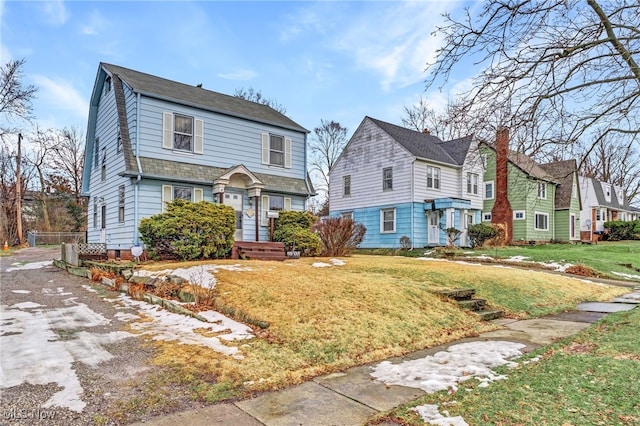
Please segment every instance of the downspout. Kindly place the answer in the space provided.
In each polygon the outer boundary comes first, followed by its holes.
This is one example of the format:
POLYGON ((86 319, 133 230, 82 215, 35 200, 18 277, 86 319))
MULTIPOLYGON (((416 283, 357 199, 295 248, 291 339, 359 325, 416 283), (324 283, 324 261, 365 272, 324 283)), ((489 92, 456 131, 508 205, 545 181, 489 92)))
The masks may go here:
POLYGON ((135 137, 136 143, 135 155, 138 172, 134 186, 134 244, 139 246, 139 233, 138 229, 139 219, 139 183, 141 179, 142 170, 139 158, 139 149, 140 145, 139 141, 140 127, 140 108, 141 96, 139 92, 137 95, 136 108, 136 133, 135 137))
POLYGON ((414 172, 415 162, 415 158, 412 162, 411 167, 411 201, 410 205, 411 213, 411 245, 410 249, 413 250, 414 248, 414 238, 415 240, 414 227, 415 215, 413 210, 414 206, 415 178, 414 172))

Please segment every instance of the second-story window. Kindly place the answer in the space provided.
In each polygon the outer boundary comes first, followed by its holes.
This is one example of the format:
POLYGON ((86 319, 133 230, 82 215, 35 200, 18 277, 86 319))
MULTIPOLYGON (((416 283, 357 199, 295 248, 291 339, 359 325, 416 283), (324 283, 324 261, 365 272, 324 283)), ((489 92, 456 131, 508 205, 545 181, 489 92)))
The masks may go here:
POLYGON ((174 114, 174 139, 173 148, 177 150, 188 151, 193 151, 193 119, 194 118, 177 114, 174 114))
POLYGON ((389 191, 393 189, 393 175, 392 168, 390 167, 388 168, 384 168, 383 171, 383 191, 389 191))
POLYGON ((478 182, 479 178, 477 174, 471 173, 467 173, 467 193, 477 195, 478 193, 478 182))
POLYGON ((273 166, 288 168, 292 168, 292 141, 291 139, 281 135, 266 133, 262 133, 262 164, 273 166))
POLYGON ((538 198, 541 199, 546 199, 547 197, 546 192, 547 186, 545 182, 539 182, 538 185, 538 198))
POLYGON ((351 176, 349 175, 347 175, 343 177, 343 196, 350 196, 351 194, 351 176))
POLYGON ((440 189, 440 168, 437 167, 427 166, 427 188, 430 189, 440 189))
POLYGON ((125 187, 126 186, 123 185, 119 186, 118 202, 119 200, 118 209, 118 219, 119 223, 124 223, 125 219, 125 187))
POLYGON ((103 182, 106 181, 106 148, 102 148, 102 162, 101 175, 101 179, 103 182))
POLYGON ((269 148, 269 164, 284 167, 284 158, 285 152, 284 141, 284 137, 277 135, 270 135, 269 148))

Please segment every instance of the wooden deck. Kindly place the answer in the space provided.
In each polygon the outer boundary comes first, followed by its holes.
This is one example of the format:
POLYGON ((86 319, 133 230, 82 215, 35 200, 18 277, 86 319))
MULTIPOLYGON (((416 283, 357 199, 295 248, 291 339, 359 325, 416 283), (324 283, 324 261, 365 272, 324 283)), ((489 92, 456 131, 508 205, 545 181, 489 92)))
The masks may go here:
POLYGON ((283 261, 287 258, 285 251, 284 243, 280 242, 254 242, 236 241, 232 249, 232 259, 251 259, 260 260, 283 261))

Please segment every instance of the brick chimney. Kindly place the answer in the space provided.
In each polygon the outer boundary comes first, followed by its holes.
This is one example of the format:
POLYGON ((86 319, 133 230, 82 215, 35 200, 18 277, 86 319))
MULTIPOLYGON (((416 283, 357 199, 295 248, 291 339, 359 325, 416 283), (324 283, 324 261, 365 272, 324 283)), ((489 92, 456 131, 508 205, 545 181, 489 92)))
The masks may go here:
POLYGON ((430 132, 428 128, 424 128, 422 133, 425 134, 430 135, 430 132))
POLYGON ((513 215, 508 196, 508 165, 509 143, 509 132, 508 128, 499 128, 496 135, 496 171, 495 184, 496 188, 495 197, 495 202, 492 211, 492 218, 491 222, 494 224, 500 224, 506 227, 505 241, 506 245, 512 242, 513 234, 513 215))

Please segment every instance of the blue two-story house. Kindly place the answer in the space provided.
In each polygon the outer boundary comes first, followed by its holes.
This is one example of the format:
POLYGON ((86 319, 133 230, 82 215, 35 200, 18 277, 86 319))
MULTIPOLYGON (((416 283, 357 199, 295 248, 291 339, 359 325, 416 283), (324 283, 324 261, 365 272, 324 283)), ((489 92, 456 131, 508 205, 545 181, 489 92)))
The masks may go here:
POLYGON ((330 172, 329 203, 331 216, 341 216, 351 218, 368 229, 360 248, 398 248, 402 246, 401 237, 409 237, 408 243, 413 247, 443 246, 449 244, 446 229, 455 228, 461 232, 455 245, 469 246, 467 231, 472 224, 480 223, 483 204, 483 167, 475 139, 470 136, 449 141, 444 141, 426 131, 419 132, 368 117, 365 117, 347 144, 330 172))
POLYGON ((306 169, 307 130, 286 116, 267 106, 202 88, 173 81, 114 65, 100 63, 90 101, 82 192, 89 198, 88 227, 88 242, 105 242, 109 258, 131 258, 131 247, 141 244, 138 228, 139 220, 162 212, 167 202, 179 198, 195 202, 204 201, 228 204, 236 210, 236 241, 267 241, 272 217, 280 210, 305 210, 307 198, 315 194, 306 169))

